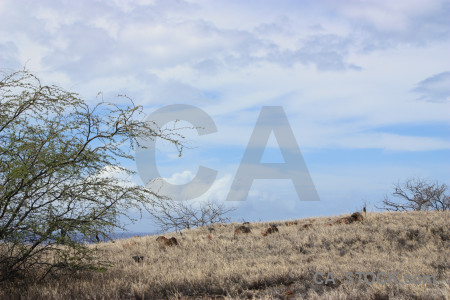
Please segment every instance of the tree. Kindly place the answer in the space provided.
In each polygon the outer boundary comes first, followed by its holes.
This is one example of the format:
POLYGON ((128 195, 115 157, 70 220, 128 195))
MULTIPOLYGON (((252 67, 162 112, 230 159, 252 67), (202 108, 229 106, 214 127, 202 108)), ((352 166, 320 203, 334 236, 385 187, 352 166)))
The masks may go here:
POLYGON ((402 211, 412 210, 416 211, 429 210, 445 211, 450 209, 450 196, 446 193, 448 188, 446 184, 441 184, 437 181, 433 183, 421 178, 412 178, 403 183, 398 183, 394 185, 394 190, 392 194, 398 200, 391 200, 386 196, 382 203, 384 207, 383 208, 387 210, 402 211))
POLYGON ((227 207, 222 203, 212 200, 207 201, 196 205, 192 204, 188 204, 180 201, 164 201, 164 199, 160 199, 152 203, 152 209, 149 211, 156 225, 163 231, 175 230, 176 231, 202 226, 208 226, 217 223, 222 223, 229 222, 230 219, 224 216, 235 209, 234 207, 227 207))
POLYGON ((91 108, 78 94, 66 91, 59 87, 42 85, 38 78, 25 69, 14 73, 1 73, 0 80, 0 282, 25 275, 44 277, 62 271, 72 271, 102 268, 102 263, 93 261, 93 250, 83 242, 108 238, 115 229, 122 228, 121 218, 128 217, 127 212, 132 208, 138 209, 149 208, 152 202, 163 197, 143 187, 122 181, 107 172, 109 170, 119 170, 131 176, 134 172, 121 166, 119 162, 135 159, 131 153, 139 144, 137 138, 148 139, 161 138, 174 144, 181 153, 183 137, 175 130, 162 130, 150 122, 143 121, 142 106, 136 106, 128 97, 119 95, 119 100, 126 100, 126 104, 115 104, 102 101, 91 108))

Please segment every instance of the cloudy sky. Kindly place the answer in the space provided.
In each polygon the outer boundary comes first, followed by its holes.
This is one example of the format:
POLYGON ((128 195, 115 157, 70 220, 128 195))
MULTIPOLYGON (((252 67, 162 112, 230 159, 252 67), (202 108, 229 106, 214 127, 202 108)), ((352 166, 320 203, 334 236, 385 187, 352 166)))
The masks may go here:
MULTIPOLYGON (((450 1, 434 0, 390 1, 175 1, 16 1, 0 0, 0 68, 12 71, 25 67, 37 74, 45 83, 53 83, 80 94, 88 101, 94 102, 99 91, 107 98, 126 93, 149 114, 169 104, 190 104, 202 109, 214 120, 218 132, 204 136, 190 135, 190 146, 179 159, 168 145, 159 144, 156 159, 161 175, 174 183, 187 183, 196 175, 199 164, 217 170, 217 176, 213 186, 200 198, 225 201, 263 106, 281 106, 285 112, 320 199, 314 202, 300 201, 291 180, 267 179, 254 181, 247 200, 230 204, 238 208, 233 215, 234 220, 273 220, 348 213, 360 209, 365 201, 372 210, 392 188, 392 183, 412 177, 421 177, 450 184, 450 29, 450 1)), ((271 135, 262 162, 284 162, 276 139, 271 135)), ((136 231, 149 231, 150 221, 144 216, 143 220, 129 229, 136 231)))

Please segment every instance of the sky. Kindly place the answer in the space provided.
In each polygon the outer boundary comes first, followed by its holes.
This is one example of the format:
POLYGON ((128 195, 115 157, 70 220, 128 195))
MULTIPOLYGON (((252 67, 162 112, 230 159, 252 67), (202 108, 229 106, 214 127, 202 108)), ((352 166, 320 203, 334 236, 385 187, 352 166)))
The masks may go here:
MULTIPOLYGON (((199 136, 194 130, 187 133, 189 147, 185 148, 181 159, 170 145, 158 141, 155 161, 160 175, 173 184, 184 184, 192 181, 201 165, 217 171, 213 185, 192 202, 197 203, 210 199, 237 208, 230 216, 235 221, 265 221, 345 214, 360 210, 366 202, 369 211, 375 211, 385 196, 390 194, 394 183, 414 177, 450 184, 450 9, 450 1, 434 0, 388 1, 202 1, 145 1, 48 1, 0 0, 0 69, 13 71, 25 67, 39 76, 45 84, 55 84, 80 95, 90 103, 98 102, 97 93, 102 92, 104 98, 113 101, 116 94, 126 94, 149 115, 166 105, 183 104, 195 106, 211 117, 217 129, 215 133, 199 136), (320 201, 301 201, 291 179, 255 179, 244 201, 226 201, 261 112, 267 106, 282 107, 320 201)), ((263 152, 262 163, 286 163, 273 131, 263 152)), ((143 219, 127 228, 133 231, 145 232, 155 230, 151 220, 144 214, 143 219)), ((141 176, 131 178, 138 184, 143 184, 141 176)), ((136 163, 129 163, 127 167, 136 168, 136 163)))

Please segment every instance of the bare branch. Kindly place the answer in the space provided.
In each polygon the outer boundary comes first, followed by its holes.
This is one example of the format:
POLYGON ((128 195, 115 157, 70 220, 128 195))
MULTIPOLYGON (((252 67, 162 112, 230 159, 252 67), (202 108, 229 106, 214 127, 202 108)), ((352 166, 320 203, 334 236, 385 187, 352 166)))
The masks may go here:
POLYGON ((183 202, 173 201, 166 199, 159 199, 154 202, 152 207, 148 211, 152 217, 153 220, 160 229, 163 232, 171 230, 179 231, 185 229, 193 228, 203 226, 208 226, 217 223, 222 223, 229 222, 229 218, 225 216, 227 214, 237 209, 233 207, 226 207, 224 204, 217 201, 211 200, 196 205, 183 202))
POLYGON ((421 178, 412 178, 403 183, 398 183, 394 185, 392 196, 396 198, 396 200, 391 200, 387 195, 382 202, 383 208, 387 210, 399 211, 416 210, 414 211, 429 210, 439 210, 444 211, 450 209, 449 196, 446 192, 447 188, 447 184, 439 184, 437 181, 433 183, 421 178))

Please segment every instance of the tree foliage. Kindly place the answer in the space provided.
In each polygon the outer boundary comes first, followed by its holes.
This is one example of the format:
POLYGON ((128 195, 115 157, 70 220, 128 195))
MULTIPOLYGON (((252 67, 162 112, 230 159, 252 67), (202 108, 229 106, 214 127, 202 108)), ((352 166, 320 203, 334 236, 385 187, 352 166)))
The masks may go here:
POLYGON ((412 210, 417 211, 430 210, 445 211, 450 209, 450 196, 447 192, 448 188, 446 184, 441 184, 438 182, 431 182, 427 180, 419 178, 412 178, 403 183, 396 183, 393 189, 392 196, 396 198, 395 200, 391 200, 387 195, 383 201, 383 208, 387 210, 402 211, 412 210))
POLYGON ((31 273, 42 277, 60 270, 74 271, 85 269, 98 268, 102 265, 92 260, 92 251, 84 242, 110 236, 113 231, 123 226, 120 222, 130 209, 143 209, 162 196, 130 182, 126 183, 111 174, 108 170, 119 170, 131 176, 134 172, 121 166, 121 162, 135 159, 131 153, 139 145, 137 138, 150 139, 161 138, 174 144, 181 151, 183 137, 175 130, 162 130, 150 122, 143 121, 142 106, 136 106, 127 96, 119 96, 119 100, 127 104, 115 104, 101 100, 97 105, 89 106, 78 94, 66 91, 56 86, 42 85, 38 78, 25 69, 14 73, 2 73, 0 79, 0 281, 31 273))

